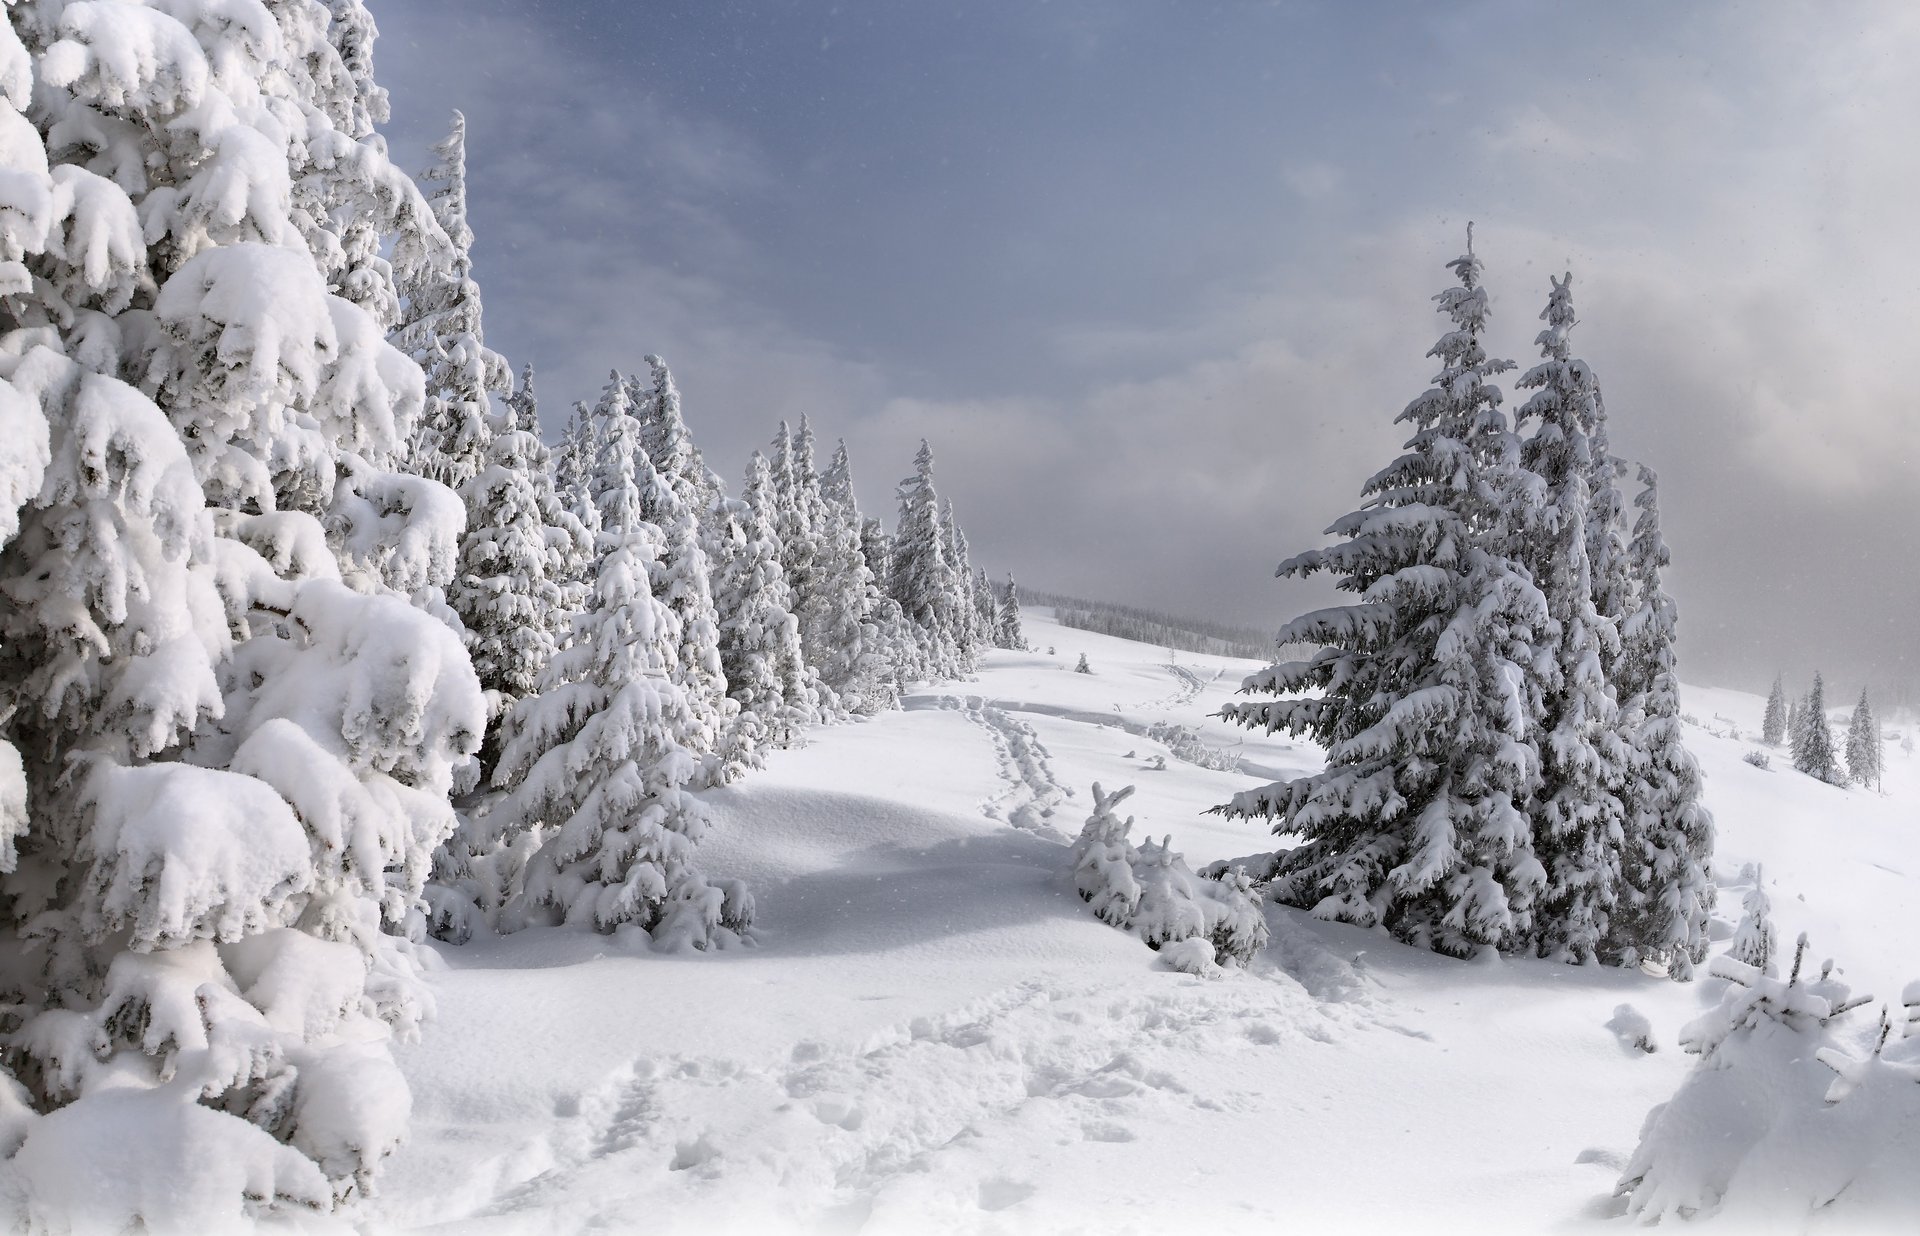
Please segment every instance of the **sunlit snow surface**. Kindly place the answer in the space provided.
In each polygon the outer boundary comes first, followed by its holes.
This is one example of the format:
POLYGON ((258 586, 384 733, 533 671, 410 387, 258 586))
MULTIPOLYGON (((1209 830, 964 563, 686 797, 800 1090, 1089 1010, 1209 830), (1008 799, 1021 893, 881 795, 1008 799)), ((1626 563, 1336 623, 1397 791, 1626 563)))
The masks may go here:
MULTIPOLYGON (((1670 1096, 1692 1062, 1675 1039, 1722 985, 1528 961, 1460 963, 1274 908, 1272 946, 1250 971, 1211 981, 1166 971, 1140 942, 1093 919, 1070 889, 1066 845, 1091 808, 1090 784, 1136 784, 1134 840, 1170 833, 1193 864, 1272 848, 1259 826, 1201 814, 1242 787, 1319 765, 1311 745, 1249 735, 1207 719, 1255 666, 1058 628, 1039 610, 1024 619, 1035 653, 989 653, 976 680, 914 692, 905 712, 814 732, 804 749, 773 754, 766 770, 712 797, 716 827, 702 854, 709 872, 749 878, 759 903, 759 946, 691 959, 653 955, 631 942, 551 929, 441 952, 436 1019, 400 1059, 416 1099, 414 1129, 366 1214, 375 1230, 910 1233, 1596 1230, 1623 1226, 1612 1190, 1649 1108, 1670 1096), (1208 772, 1143 735, 1163 719, 1187 724, 1248 771, 1208 772), (1609 1026, 1624 1003, 1648 1020, 1658 1051, 1646 1055, 1609 1026), (1095 673, 1071 672, 1083 651, 1095 673)), ((1757 744, 1688 728, 1719 826, 1720 915, 1737 915, 1742 865, 1763 860, 1782 941, 1805 929, 1859 988, 1890 998, 1920 972, 1920 765, 1889 742, 1886 796, 1819 785, 1775 761, 1770 772, 1740 762, 1757 744)), ((1688 691, 1685 707, 1714 730, 1758 731, 1762 701, 1727 691, 1688 691)), ((1844 1205, 1813 1226, 1848 1226, 1844 1205)))

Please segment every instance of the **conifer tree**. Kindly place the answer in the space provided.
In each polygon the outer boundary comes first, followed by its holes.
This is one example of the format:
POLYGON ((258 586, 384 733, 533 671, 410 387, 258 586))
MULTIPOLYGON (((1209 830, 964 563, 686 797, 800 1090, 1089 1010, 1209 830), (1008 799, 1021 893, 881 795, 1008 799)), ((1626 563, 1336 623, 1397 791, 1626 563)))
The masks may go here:
POLYGON ((1779 745, 1788 732, 1789 712, 1781 678, 1777 675, 1767 700, 1762 727, 1762 739, 1766 744, 1775 746, 1779 745))
POLYGON ((1846 743, 1847 771, 1850 779, 1864 786, 1876 786, 1880 775, 1880 747, 1878 727, 1870 707, 1864 688, 1851 718, 1846 743))
POLYGON ((1619 639, 1613 623, 1597 613, 1589 555, 1590 479, 1598 387, 1586 362, 1570 358, 1568 336, 1575 322, 1569 274, 1553 283, 1538 341, 1544 358, 1517 383, 1536 392, 1516 413, 1516 427, 1535 426, 1521 447, 1521 464, 1539 479, 1541 501, 1516 505, 1523 514, 1511 550, 1544 595, 1549 621, 1541 636, 1542 697, 1533 735, 1543 766, 1531 806, 1536 853, 1548 871, 1548 884, 1540 899, 1540 947, 1544 954, 1580 962, 1598 957, 1617 898, 1624 813, 1618 794, 1627 776, 1628 753, 1619 736, 1616 700, 1603 676, 1603 665, 1616 659, 1619 639))
POLYGON ((762 741, 782 747, 791 745, 817 717, 817 698, 800 644, 798 623, 791 611, 791 594, 778 556, 775 497, 771 471, 764 456, 753 453, 741 498, 725 508, 732 530, 716 581, 716 602, 721 618, 719 652, 729 693, 740 709, 738 725, 748 742, 762 741))
POLYGON ((898 670, 888 628, 889 619, 881 586, 869 566, 863 545, 863 522, 854 492, 846 443, 839 442, 821 483, 822 506, 818 516, 818 583, 815 599, 815 631, 822 653, 815 665, 822 679, 847 711, 870 716, 894 706, 898 698, 898 670))
POLYGON ((600 517, 593 593, 565 648, 549 661, 536 694, 521 701, 506 718, 506 741, 493 783, 507 792, 492 825, 506 842, 531 831, 539 843, 524 877, 524 906, 604 932, 631 923, 647 931, 660 947, 708 947, 744 932, 752 916, 751 897, 736 883, 706 881, 692 863, 694 847, 709 825, 705 808, 689 790, 702 781, 705 753, 698 744, 712 741, 682 685, 680 618, 655 592, 655 579, 665 575, 666 534, 643 517, 643 487, 669 491, 641 450, 626 383, 616 372, 593 413, 598 450, 587 483, 600 517))
MULTIPOLYGON (((555 614, 565 603, 553 571, 555 564, 551 498, 543 501, 542 484, 546 479, 545 452, 533 424, 520 418, 533 409, 525 399, 510 401, 503 430, 489 437, 485 467, 466 483, 462 496, 469 520, 461 538, 459 565, 448 591, 448 601, 463 618, 467 643, 482 689, 489 693, 490 713, 496 717, 534 690, 540 674, 555 648, 555 614)), ((483 764, 490 763, 491 755, 483 748, 483 764)))
POLYGON ((1798 753, 1803 716, 1803 699, 1795 698, 1789 703, 1786 730, 1786 737, 1792 751, 1798 753))
POLYGON ((483 468, 491 429, 491 394, 509 394, 512 376, 503 357, 485 347, 480 290, 472 278, 471 247, 474 239, 467 221, 464 117, 456 110, 449 135, 433 147, 438 160, 421 178, 434 188, 430 198, 434 216, 450 243, 449 254, 421 254, 399 270, 399 290, 406 300, 403 323, 396 333, 396 343, 421 364, 427 375, 426 407, 413 436, 411 470, 459 490, 483 468))
POLYGON ((1021 627, 1018 590, 1013 576, 1009 574, 997 618, 997 635, 996 642, 999 647, 1023 652, 1028 649, 1021 627))
POLYGON ((1523 808, 1538 782, 1539 759, 1528 722, 1539 706, 1528 694, 1535 634, 1547 621, 1541 594, 1484 533, 1504 533, 1503 494, 1513 476, 1512 442, 1491 376, 1512 366, 1487 356, 1481 341, 1489 311, 1470 231, 1467 253, 1449 264, 1460 283, 1434 297, 1450 325, 1431 352, 1443 365, 1432 386, 1399 415, 1415 429, 1404 455, 1365 484, 1366 505, 1332 524, 1341 544, 1296 556, 1279 567, 1282 577, 1334 573, 1358 603, 1303 615, 1280 632, 1280 643, 1311 642, 1321 647, 1309 660, 1277 664, 1245 681, 1243 692, 1295 697, 1228 706, 1222 716, 1253 728, 1311 734, 1328 748, 1324 772, 1243 792, 1216 812, 1273 821, 1275 832, 1299 832, 1307 842, 1284 857, 1270 892, 1321 917, 1386 927, 1402 940, 1460 955, 1486 945, 1523 948, 1535 938, 1534 902, 1546 883, 1523 808))
POLYGON ((1660 526, 1657 476, 1643 464, 1638 473, 1641 489, 1634 502, 1640 513, 1628 551, 1635 606, 1623 625, 1617 679, 1627 694, 1622 721, 1631 738, 1633 766, 1626 793, 1627 810, 1622 873, 1625 887, 1611 940, 1613 950, 1622 960, 1654 959, 1665 963, 1672 978, 1686 980, 1708 952, 1708 918, 1716 899, 1710 867, 1714 841, 1713 819, 1703 802, 1703 777, 1683 738, 1676 667, 1677 607, 1662 587, 1662 572, 1671 559, 1660 526))
POLYGON ((89 1184, 90 1222, 104 1230, 201 1230, 334 1205, 365 1193, 406 1128, 408 1101, 388 1044, 417 1034, 425 1009, 411 946, 432 849, 451 829, 453 772, 479 747, 485 704, 459 638, 400 594, 450 582, 459 500, 436 483, 393 471, 424 400, 420 368, 388 344, 382 308, 397 300, 385 267, 351 245, 350 219, 404 247, 448 243, 416 189, 384 157, 366 54, 371 23, 350 66, 313 6, 269 14, 268 25, 190 5, 21 3, 0 26, 0 124, 7 132, 6 210, 1 212, 0 497, 0 866, 8 875, 0 938, 8 1027, 10 1191, 36 1220, 63 1228, 31 1164, 113 1163, 89 1184), (192 1147, 231 1183, 184 1191, 157 1145, 192 1147))
POLYGON ((933 454, 924 440, 915 458, 915 474, 901 482, 897 490, 900 506, 899 523, 891 544, 889 592, 913 626, 924 674, 938 680, 963 676, 969 663, 963 646, 964 634, 956 611, 960 595, 952 559, 952 542, 933 480, 933 454))
POLYGON ((950 500, 942 500, 940 518, 947 539, 949 575, 947 583, 951 593, 949 607, 955 644, 955 655, 962 674, 971 673, 975 668, 978 650, 986 641, 986 633, 981 627, 974 592, 974 573, 967 538, 959 524, 950 500))
POLYGON ((999 622, 999 605, 984 567, 976 564, 974 568, 971 583, 971 596, 975 612, 975 625, 980 646, 997 646, 999 622))
POLYGON ((631 402, 623 398, 634 437, 635 472, 642 520, 660 532, 661 540, 652 577, 653 592, 674 614, 679 643, 671 672, 684 693, 694 724, 680 737, 702 762, 695 786, 720 785, 736 779, 749 764, 749 754, 730 743, 737 706, 729 697, 719 649, 719 619, 713 599, 710 569, 697 518, 670 479, 657 471, 642 445, 641 424, 630 414, 631 402))
POLYGON ((1816 671, 1812 689, 1802 704, 1800 722, 1794 749, 1794 763, 1797 770, 1830 783, 1838 783, 1843 774, 1839 766, 1829 725, 1825 712, 1824 685, 1821 675, 1816 671))

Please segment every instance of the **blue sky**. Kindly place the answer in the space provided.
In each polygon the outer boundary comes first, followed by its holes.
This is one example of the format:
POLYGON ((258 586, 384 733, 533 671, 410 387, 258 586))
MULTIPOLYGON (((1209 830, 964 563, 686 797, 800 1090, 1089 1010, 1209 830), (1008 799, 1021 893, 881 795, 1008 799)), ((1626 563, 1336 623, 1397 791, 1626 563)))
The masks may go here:
POLYGON ((809 414, 824 438, 847 437, 865 504, 885 514, 919 436, 930 437, 980 560, 1027 583, 1276 626, 1315 594, 1271 579, 1273 564, 1310 544, 1399 446, 1391 418, 1426 382, 1437 325, 1429 300, 1474 218, 1497 312, 1494 348, 1528 362, 1549 273, 1572 266, 1582 322, 1574 342, 1603 378, 1619 450, 1660 468, 1690 676, 1747 685, 1824 666, 1836 692, 1909 683, 1920 588, 1908 545, 1920 423, 1900 359, 1920 330, 1920 245, 1912 238, 1920 24, 1906 6, 1187 3, 622 3, 405 0, 380 6, 379 74, 394 96, 394 151, 414 167, 454 106, 468 114, 477 271, 487 294, 489 342, 537 368, 548 421, 651 350, 668 356, 708 459, 731 479, 780 418, 809 414))

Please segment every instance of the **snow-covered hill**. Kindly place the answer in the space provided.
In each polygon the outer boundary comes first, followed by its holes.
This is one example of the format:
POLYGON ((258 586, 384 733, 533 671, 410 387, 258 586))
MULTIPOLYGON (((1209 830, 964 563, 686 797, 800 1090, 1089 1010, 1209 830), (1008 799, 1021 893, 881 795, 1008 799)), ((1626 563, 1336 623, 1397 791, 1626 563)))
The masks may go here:
MULTIPOLYGON (((401 1060, 416 1100, 415 1127, 372 1210, 376 1228, 496 1232, 1141 1232, 1314 1230, 1529 1231, 1592 1226, 1621 1212, 1612 1189, 1650 1107, 1670 1096, 1690 1065, 1675 1036, 1724 985, 1530 961, 1458 962, 1273 908, 1271 948, 1250 970, 1207 980, 1167 971, 1140 942, 1093 919, 1071 889, 1066 845, 1091 809, 1090 784, 1136 784, 1134 839, 1169 834, 1193 864, 1272 848, 1260 828, 1203 814, 1240 787, 1318 766, 1311 744, 1252 736, 1209 719, 1253 666, 1063 629, 1033 609, 1024 618, 1035 653, 989 652, 977 680, 918 691, 905 712, 812 732, 806 748, 772 755, 767 770, 711 797, 718 826, 703 852, 710 872, 748 878, 759 900, 758 946, 690 958, 653 955, 639 940, 546 929, 441 952, 437 1020, 401 1060), (1660 1050, 1641 1053, 1607 1027, 1623 1003, 1647 1017, 1660 1050)), ((1778 753, 1771 772, 1745 764, 1763 702, 1726 691, 1688 691, 1689 741, 1704 766, 1719 832, 1717 939, 1731 935, 1748 864, 1762 862, 1783 941, 1803 930, 1863 988, 1891 997, 1920 970, 1920 767, 1890 743, 1885 795, 1829 787, 1792 772, 1778 753)))

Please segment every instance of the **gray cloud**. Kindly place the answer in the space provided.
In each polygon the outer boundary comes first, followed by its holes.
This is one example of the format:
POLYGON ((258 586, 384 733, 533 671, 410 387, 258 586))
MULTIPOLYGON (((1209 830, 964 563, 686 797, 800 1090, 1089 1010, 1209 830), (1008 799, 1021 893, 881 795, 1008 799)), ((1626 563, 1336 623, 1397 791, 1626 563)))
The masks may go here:
POLYGON ((648 350, 672 360, 709 459, 730 475, 780 418, 812 413, 826 437, 848 436, 867 504, 883 510, 919 436, 930 436, 982 560, 1040 585, 1274 625, 1325 594, 1271 580, 1273 563, 1311 543, 1400 445, 1392 418, 1430 377, 1431 304, 1471 217, 1490 267, 1498 350, 1527 362, 1548 274, 1572 265, 1582 319, 1575 341, 1605 382, 1617 448, 1660 468, 1689 677, 1752 686, 1824 667, 1838 690, 1912 691, 1920 587, 1906 540, 1920 431, 1901 361, 1920 316, 1920 245, 1907 218, 1920 184, 1909 119, 1920 112, 1920 14, 1894 4, 1853 9, 1846 24, 1814 5, 1558 8, 1512 1, 1358 16, 1337 5, 1132 8, 1076 2, 945 12, 891 5, 698 6, 418 0, 380 12, 397 153, 415 165, 451 106, 469 114, 478 256, 494 344, 539 366, 550 418, 648 350))

